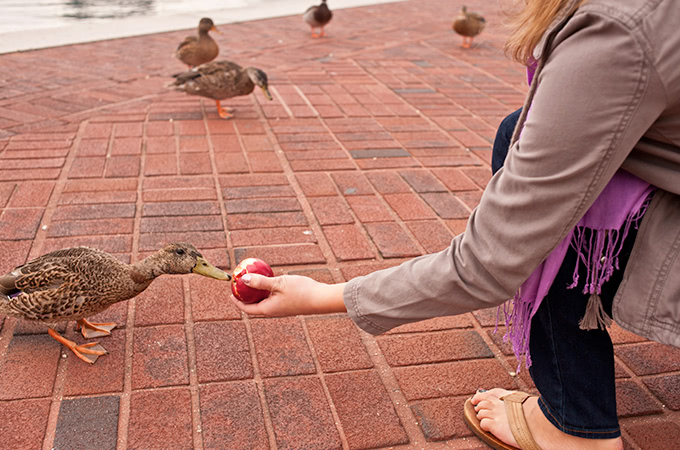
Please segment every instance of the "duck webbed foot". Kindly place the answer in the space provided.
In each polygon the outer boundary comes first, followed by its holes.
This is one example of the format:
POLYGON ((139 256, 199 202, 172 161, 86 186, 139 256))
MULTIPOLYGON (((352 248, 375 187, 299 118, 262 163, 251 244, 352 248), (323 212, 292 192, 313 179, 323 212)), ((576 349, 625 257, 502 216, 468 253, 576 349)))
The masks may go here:
POLYGON ((89 364, 94 364, 98 358, 100 356, 108 353, 102 346, 97 343, 90 343, 79 345, 72 341, 63 337, 59 333, 52 329, 48 329, 48 334, 53 338, 68 348, 80 359, 89 364))
POLYGON ((109 336, 111 334, 111 330, 116 327, 116 323, 92 323, 85 319, 81 319, 77 321, 77 322, 81 330, 81 332, 84 338, 88 339, 105 336, 109 336))
POLYGON ((317 38, 321 35, 316 33, 316 29, 313 27, 311 27, 311 34, 312 38, 317 38))
POLYGON ((228 111, 233 111, 233 108, 223 108, 219 100, 216 100, 216 104, 218 113, 221 118, 226 119, 230 119, 234 116, 228 111))

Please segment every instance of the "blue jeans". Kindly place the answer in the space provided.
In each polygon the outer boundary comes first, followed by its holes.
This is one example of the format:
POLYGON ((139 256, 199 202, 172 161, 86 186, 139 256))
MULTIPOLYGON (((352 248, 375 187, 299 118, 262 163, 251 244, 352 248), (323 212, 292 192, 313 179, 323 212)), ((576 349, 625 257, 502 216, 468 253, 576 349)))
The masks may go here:
MULTIPOLYGON (((576 288, 567 289, 572 280, 577 254, 571 247, 549 291, 531 322, 530 351, 532 362, 529 372, 540 394, 539 406, 548 420, 561 431, 571 435, 594 439, 606 439, 620 436, 616 405, 614 353, 611 340, 606 330, 581 330, 578 323, 584 314, 590 294, 582 294, 583 283, 586 278, 584 264, 580 265, 580 284, 576 288)), ((613 299, 622 278, 637 232, 632 226, 619 257, 619 270, 615 271, 610 280, 603 285, 601 299, 606 312, 611 316, 613 299)), ((504 119, 499 127, 493 147, 492 168, 494 173, 502 167, 506 157, 511 137, 520 114, 521 108, 504 119)))
POLYGON ((497 131, 493 146, 492 157, 492 173, 495 174, 503 165, 509 149, 511 139, 514 129, 523 108, 520 108, 503 119, 497 131))

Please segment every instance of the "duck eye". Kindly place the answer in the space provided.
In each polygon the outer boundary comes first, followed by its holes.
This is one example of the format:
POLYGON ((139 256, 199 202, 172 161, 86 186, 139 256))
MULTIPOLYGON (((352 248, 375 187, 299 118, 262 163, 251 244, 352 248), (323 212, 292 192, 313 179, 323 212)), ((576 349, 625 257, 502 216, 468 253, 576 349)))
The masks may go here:
POLYGON ((184 249, 182 248, 177 248, 175 251, 176 254, 180 256, 184 255, 186 253, 184 249))

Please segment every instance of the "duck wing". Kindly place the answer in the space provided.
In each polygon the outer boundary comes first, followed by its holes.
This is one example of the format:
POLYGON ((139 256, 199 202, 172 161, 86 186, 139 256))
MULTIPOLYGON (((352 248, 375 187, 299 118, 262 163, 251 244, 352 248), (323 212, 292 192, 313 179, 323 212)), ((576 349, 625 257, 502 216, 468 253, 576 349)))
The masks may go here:
POLYGON ((320 7, 315 5, 314 6, 310 6, 305 12, 303 15, 303 20, 308 24, 311 26, 317 26, 317 21, 316 23, 315 15, 317 11, 320 7))
POLYGON ((197 95, 217 100, 221 100, 239 95, 247 95, 254 89, 254 85, 241 66, 230 61, 224 60, 203 64, 189 71, 180 73, 173 75, 176 79, 171 85, 177 89, 193 95, 197 95))
POLYGON ((114 264, 117 266, 121 263, 113 256, 99 250, 86 247, 74 247, 50 252, 15 268, 10 272, 0 277, 0 293, 11 296, 21 292, 27 293, 58 288, 67 278, 71 279, 70 274, 80 276, 91 268, 114 264))
POLYGON ((478 34, 482 32, 485 26, 486 22, 485 18, 481 15, 477 13, 473 12, 469 13, 474 34, 478 34))
POLYGON ((189 46, 198 42, 198 38, 195 36, 188 36, 178 45, 177 50, 178 51, 183 48, 189 46))
POLYGON ((229 79, 244 71, 240 65, 229 61, 223 60, 202 64, 188 71, 182 72, 172 75, 176 79, 172 84, 176 86, 179 86, 193 80, 201 78, 206 80, 229 79))
POLYGON ((484 29, 485 22, 479 21, 463 20, 465 21, 458 21, 454 22, 453 26, 453 30, 457 33, 463 36, 469 37, 473 37, 479 34, 484 29))
POLYGON ((4 296, 0 297, 0 313, 30 320, 50 321, 56 318, 67 318, 74 314, 86 301, 80 286, 86 285, 86 280, 79 274, 72 271, 66 266, 51 262, 46 262, 41 265, 33 264, 29 266, 23 266, 9 274, 2 277, 2 283, 4 296), (7 289, 9 283, 14 285, 13 289, 7 289))
POLYGON ((108 282, 112 279, 116 279, 122 264, 113 256, 98 250, 85 247, 77 247, 60 250, 43 255, 20 266, 0 278, 0 289, 4 295, 0 297, 0 312, 30 320, 51 321, 67 320, 71 318, 76 318, 105 309, 108 305, 105 301, 111 292, 111 288, 108 282))
POLYGON ((196 70, 202 77, 218 77, 227 78, 234 77, 243 72, 243 68, 239 64, 225 60, 224 60, 203 64, 197 67, 196 70))

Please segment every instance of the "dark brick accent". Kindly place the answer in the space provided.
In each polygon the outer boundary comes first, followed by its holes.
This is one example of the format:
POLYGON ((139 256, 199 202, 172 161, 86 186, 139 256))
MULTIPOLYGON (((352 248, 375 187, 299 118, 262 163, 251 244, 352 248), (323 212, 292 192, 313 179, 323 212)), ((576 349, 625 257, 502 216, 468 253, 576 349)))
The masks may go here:
POLYGON ((57 450, 78 449, 84 448, 97 449, 115 449, 117 444, 119 405, 119 396, 104 396, 100 397, 63 399, 60 408, 53 447, 57 450))
POLYGON ((350 153, 354 159, 362 159, 385 158, 406 157, 411 156, 409 152, 401 148, 395 148, 391 149, 386 149, 362 150, 351 150, 350 153))

